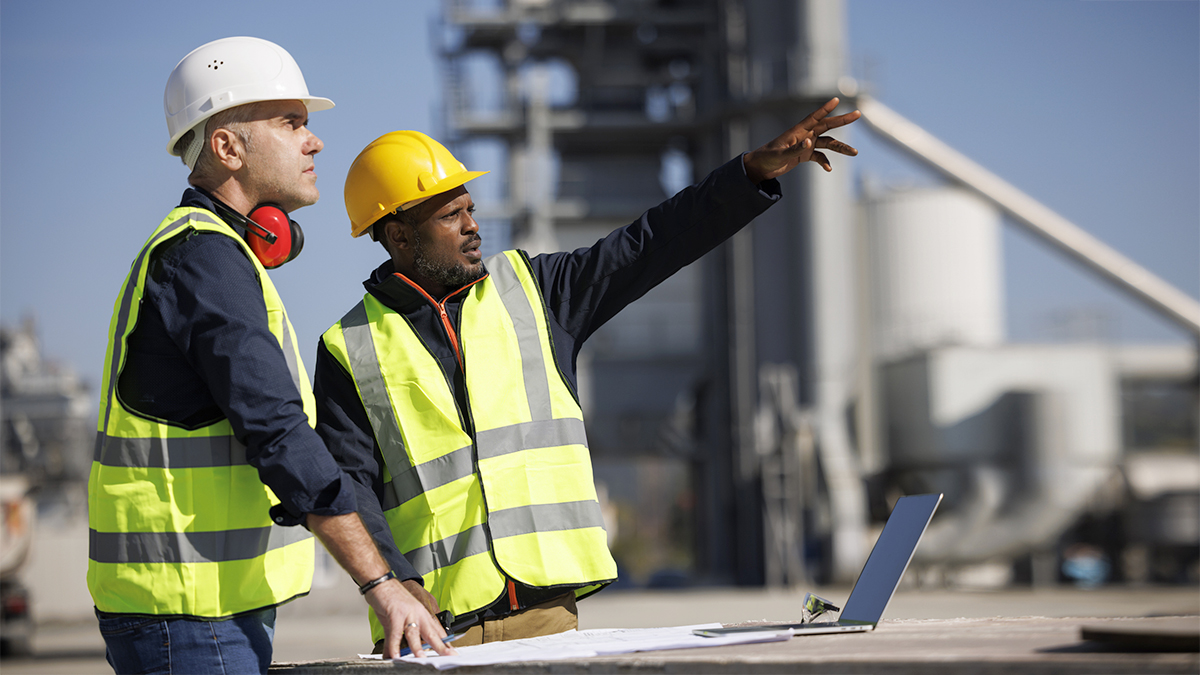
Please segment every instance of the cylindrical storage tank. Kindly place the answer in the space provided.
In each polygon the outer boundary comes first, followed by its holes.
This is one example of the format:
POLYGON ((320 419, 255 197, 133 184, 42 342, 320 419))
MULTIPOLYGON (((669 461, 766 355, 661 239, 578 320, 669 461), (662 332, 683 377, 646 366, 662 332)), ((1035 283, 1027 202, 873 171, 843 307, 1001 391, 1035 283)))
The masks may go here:
POLYGON ((887 361, 939 346, 993 346, 1004 341, 1002 253, 1000 237, 1000 216, 993 207, 967 191, 945 186, 890 190, 865 196, 864 205, 870 285, 872 297, 872 342, 876 359, 887 361))

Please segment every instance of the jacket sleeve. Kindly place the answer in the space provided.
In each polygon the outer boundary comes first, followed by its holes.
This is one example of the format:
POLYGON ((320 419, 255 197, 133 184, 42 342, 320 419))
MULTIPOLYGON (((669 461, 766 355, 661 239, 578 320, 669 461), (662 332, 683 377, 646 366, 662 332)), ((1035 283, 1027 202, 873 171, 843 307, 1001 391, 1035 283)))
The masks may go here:
POLYGON ((162 259, 153 299, 168 335, 200 378, 246 450, 247 462, 256 468, 260 478, 282 502, 271 509, 272 520, 283 525, 302 524, 305 514, 340 515, 356 511, 353 487, 311 427, 279 342, 269 330, 266 306, 254 266, 235 242, 225 235, 197 233, 162 259))
POLYGON ((336 461, 354 485, 359 515, 386 561, 402 580, 414 580, 423 583, 422 578, 398 549, 382 509, 383 481, 383 459, 376 445, 373 431, 351 377, 330 353, 322 340, 318 342, 314 381, 314 393, 316 398, 318 422, 316 429, 336 461))
POLYGON ((747 177, 740 156, 715 170, 699 182, 644 213, 638 220, 609 234, 592 246, 574 251, 535 256, 531 261, 542 288, 548 309, 557 324, 570 335, 577 346, 621 310, 685 266, 693 262, 723 242, 780 199, 780 185, 774 178, 757 186, 747 177))

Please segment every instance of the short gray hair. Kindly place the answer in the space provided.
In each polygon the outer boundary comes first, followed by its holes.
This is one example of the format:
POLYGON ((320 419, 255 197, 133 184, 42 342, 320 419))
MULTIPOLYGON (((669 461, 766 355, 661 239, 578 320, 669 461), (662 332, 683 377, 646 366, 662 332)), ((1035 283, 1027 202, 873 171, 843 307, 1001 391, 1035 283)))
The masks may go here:
MULTIPOLYGON (((249 123, 259 118, 257 114, 261 103, 249 103, 220 111, 208 119, 204 126, 204 141, 194 167, 189 177, 189 183, 202 186, 209 182, 216 169, 217 161, 212 151, 210 140, 213 133, 222 128, 230 130, 248 151, 252 146, 253 140, 249 123)), ((175 150, 183 157, 186 150, 193 141, 199 127, 195 127, 183 135, 175 145, 175 150)))

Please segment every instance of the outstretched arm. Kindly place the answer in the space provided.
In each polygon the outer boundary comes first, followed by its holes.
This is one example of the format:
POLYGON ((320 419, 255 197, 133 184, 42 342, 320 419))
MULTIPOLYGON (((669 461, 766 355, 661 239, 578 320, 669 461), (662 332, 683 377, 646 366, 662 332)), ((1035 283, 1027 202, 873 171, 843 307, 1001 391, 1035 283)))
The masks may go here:
POLYGON ((858 155, 856 149, 840 141, 822 135, 829 130, 850 124, 861 117, 859 110, 833 117, 827 117, 840 103, 836 96, 795 126, 765 145, 744 155, 744 164, 748 177, 756 183, 784 175, 803 162, 814 161, 828 172, 833 169, 822 149, 848 156, 858 155))

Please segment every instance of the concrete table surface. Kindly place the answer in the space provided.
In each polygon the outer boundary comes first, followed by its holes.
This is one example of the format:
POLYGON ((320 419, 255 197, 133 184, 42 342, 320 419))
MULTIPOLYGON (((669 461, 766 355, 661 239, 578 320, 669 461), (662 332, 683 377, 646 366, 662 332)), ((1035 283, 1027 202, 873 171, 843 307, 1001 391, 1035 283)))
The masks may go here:
MULTIPOLYGON (((1200 673, 1200 652, 1135 651, 1103 642, 1085 640, 1081 637, 1084 626, 1114 630, 1196 635, 1200 645, 1200 616, 1123 618, 1102 617, 1084 618, 1023 617, 1015 618, 885 620, 871 633, 798 636, 784 642, 637 653, 562 661, 527 662, 459 668, 447 672, 470 674, 489 672, 510 674, 689 673, 710 674, 823 673, 970 673, 977 675, 992 673, 1064 673, 1069 674, 1200 673)), ((271 675, 316 675, 362 673, 436 673, 431 666, 355 659, 273 664, 271 675)))
MULTIPOLYGON (((1012 640, 1045 671, 1113 673, 1180 672, 1200 673, 1194 656, 1079 652, 1097 647, 1080 641, 1080 626, 1104 625, 1086 617, 1113 619, 1113 625, 1131 625, 1126 617, 1188 616, 1194 625, 1200 612, 1200 589, 1196 586, 1109 586, 1087 590, 1063 586, 1044 589, 1015 588, 973 591, 905 586, 891 600, 880 628, 870 635, 808 636, 773 645, 667 653, 654 653, 588 660, 586 664, 551 663, 493 668, 508 673, 696 672, 704 663, 733 659, 721 672, 878 672, 920 658, 921 667, 906 666, 913 672, 1022 672, 1022 661, 1006 646, 996 644, 1012 621, 1027 622, 1035 619, 998 619, 994 617, 1045 617, 1043 627, 1029 628, 1031 646, 1012 640), (974 655, 981 658, 998 651, 1003 658, 985 666, 960 656, 936 668, 940 648, 972 640, 977 633, 985 634, 974 655), (892 649, 893 661, 883 661, 877 650, 892 649), (905 646, 906 641, 927 646, 918 651, 905 646), (848 653, 841 652, 841 644, 850 644, 848 653)), ((780 589, 695 588, 672 591, 604 591, 580 604, 580 628, 641 628, 702 623, 797 620, 804 592, 808 589, 835 602, 844 601, 850 588, 780 589)), ((353 655, 371 649, 365 604, 347 575, 334 567, 315 585, 311 596, 280 607, 276 630, 274 657, 282 672, 337 672, 335 662, 361 669, 353 655)), ((87 591, 46 586, 33 589, 48 603, 35 602, 36 629, 33 658, 3 658, 0 668, 4 675, 111 675, 87 591)), ((435 672, 421 665, 400 670, 387 663, 390 672, 435 672)), ((82 536, 83 550, 69 560, 86 561, 86 538, 82 536)))

